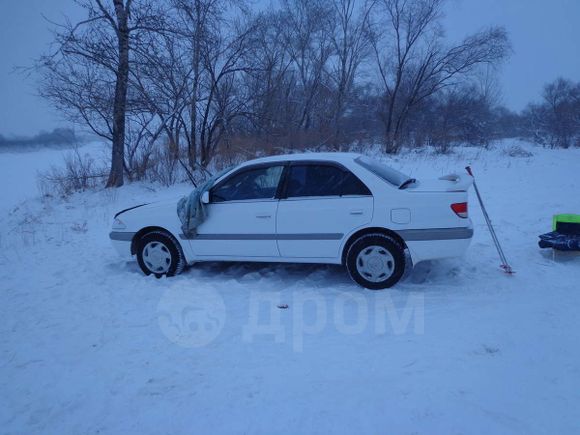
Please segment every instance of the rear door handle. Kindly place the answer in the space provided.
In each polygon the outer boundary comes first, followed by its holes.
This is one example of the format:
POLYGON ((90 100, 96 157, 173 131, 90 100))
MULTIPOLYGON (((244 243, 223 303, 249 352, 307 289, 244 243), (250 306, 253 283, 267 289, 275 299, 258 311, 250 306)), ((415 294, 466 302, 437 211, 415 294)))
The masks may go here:
POLYGON ((262 214, 256 214, 256 217, 259 218, 263 219, 270 218, 271 218, 271 215, 269 214, 264 213, 262 214))
POLYGON ((364 214, 363 210, 359 209, 352 209, 354 210, 350 210, 350 214, 353 215, 362 215, 364 214))

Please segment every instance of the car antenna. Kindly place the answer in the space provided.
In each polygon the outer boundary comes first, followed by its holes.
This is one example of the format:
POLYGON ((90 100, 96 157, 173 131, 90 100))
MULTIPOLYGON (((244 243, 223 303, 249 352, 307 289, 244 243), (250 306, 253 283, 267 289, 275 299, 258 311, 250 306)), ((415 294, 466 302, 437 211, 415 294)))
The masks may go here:
POLYGON ((477 186, 473 172, 470 166, 467 166, 465 169, 469 175, 473 178, 473 185, 483 214, 486 222, 494 243, 498 252, 501 263, 500 268, 504 270, 504 272, 511 275, 515 273, 513 269, 509 264, 498 238, 489 216, 483 202, 481 195, 477 186))

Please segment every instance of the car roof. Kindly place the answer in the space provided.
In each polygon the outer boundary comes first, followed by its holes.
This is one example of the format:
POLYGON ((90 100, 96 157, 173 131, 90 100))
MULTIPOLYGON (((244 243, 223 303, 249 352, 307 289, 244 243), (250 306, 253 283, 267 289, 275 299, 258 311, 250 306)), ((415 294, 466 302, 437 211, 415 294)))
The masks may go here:
POLYGON ((308 152, 304 153, 299 153, 279 155, 264 157, 247 161, 242 166, 253 164, 262 163, 296 161, 307 161, 318 160, 323 161, 346 162, 351 161, 361 156, 362 155, 357 153, 337 152, 308 152))

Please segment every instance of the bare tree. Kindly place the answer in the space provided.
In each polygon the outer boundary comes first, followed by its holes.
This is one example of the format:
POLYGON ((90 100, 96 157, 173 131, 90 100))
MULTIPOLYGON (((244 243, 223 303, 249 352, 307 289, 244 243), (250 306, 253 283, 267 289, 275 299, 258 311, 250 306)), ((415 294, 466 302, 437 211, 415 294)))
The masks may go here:
POLYGON ((125 138, 126 104, 128 84, 129 68, 129 37, 131 30, 129 26, 129 16, 131 12, 131 4, 132 0, 113 0, 114 10, 114 15, 103 5, 102 0, 95 0, 102 15, 113 29, 116 36, 118 48, 117 59, 115 91, 113 105, 112 140, 112 151, 111 170, 107 183, 107 187, 117 187, 123 185, 125 138))
POLYGON ((238 25, 225 12, 230 7, 230 12, 236 11, 243 15, 246 6, 244 0, 171 0, 177 16, 175 27, 176 36, 183 38, 185 46, 183 53, 188 59, 189 71, 182 70, 186 81, 187 105, 180 113, 180 128, 184 133, 187 144, 189 165, 193 170, 199 165, 205 166, 210 162, 212 155, 220 141, 226 124, 231 114, 226 115, 223 108, 218 107, 219 97, 228 89, 223 87, 230 78, 247 68, 241 62, 246 49, 249 32, 248 26, 238 25))
POLYGON ((565 148, 572 146, 580 146, 580 83, 576 83, 560 78, 544 87, 542 103, 529 105, 524 114, 532 139, 538 143, 554 148, 558 147, 565 148))
MULTIPOLYGON (((182 115, 189 103, 189 89, 192 73, 191 63, 186 51, 187 45, 183 37, 171 31, 148 33, 135 52, 134 66, 131 71, 130 78, 142 111, 155 116, 147 130, 152 128, 151 132, 155 138, 164 133, 171 151, 168 155, 178 159, 181 145, 181 140, 184 132, 182 115)), ((172 17, 167 11, 165 26, 170 27, 172 17)))
POLYGON ((383 105, 380 111, 385 130, 386 152, 397 153, 401 145, 400 139, 404 125, 412 109, 427 98, 443 88, 453 85, 458 78, 471 72, 479 65, 487 63, 497 63, 506 57, 509 47, 507 35, 503 28, 491 28, 467 37, 458 45, 447 47, 443 41, 443 33, 440 22, 442 10, 445 0, 380 0, 375 6, 378 12, 383 13, 386 21, 378 20, 372 24, 372 44, 383 94, 383 105))
POLYGON ((332 0, 332 6, 335 13, 330 17, 333 30, 331 37, 332 45, 334 49, 334 61, 330 69, 330 77, 334 85, 334 106, 332 111, 333 145, 337 145, 341 135, 341 129, 340 122, 353 89, 356 76, 360 65, 366 58, 370 42, 368 32, 369 16, 371 9, 370 5, 365 3, 357 10, 357 2, 353 0, 332 0))
POLYGON ((42 75, 40 93, 50 100, 72 120, 86 124, 93 132, 110 141, 112 145, 111 165, 106 187, 117 187, 123 185, 127 107, 132 48, 137 43, 139 33, 153 31, 159 21, 159 14, 152 0, 78 0, 78 4, 85 10, 86 18, 74 24, 68 20, 63 24, 58 25, 54 35, 56 48, 53 53, 42 56, 36 64, 42 75))
POLYGON ((201 113, 199 126, 200 136, 199 144, 200 156, 200 163, 204 168, 210 163, 225 134, 231 133, 230 128, 232 122, 238 117, 250 115, 247 106, 249 97, 239 92, 237 85, 240 75, 251 71, 252 67, 243 62, 248 46, 248 41, 254 29, 253 24, 238 26, 231 35, 227 35, 214 41, 214 44, 206 44, 202 54, 203 63, 207 76, 205 82, 205 97, 201 105, 201 113))
POLYGON ((468 144, 485 146, 494 138, 493 113, 494 108, 477 86, 468 83, 460 86, 449 87, 424 101, 420 109, 410 115, 410 130, 416 143, 427 143, 433 146, 441 153, 447 153, 454 144, 468 144))
POLYGON ((173 0, 173 5, 177 13, 179 24, 178 31, 186 41, 186 51, 190 68, 186 75, 188 107, 187 111, 182 113, 181 124, 185 131, 188 148, 188 160, 191 168, 195 170, 198 160, 198 143, 199 139, 198 122, 198 103, 202 99, 200 88, 203 76, 202 51, 204 45, 210 42, 215 34, 219 32, 219 28, 225 4, 224 0, 173 0), (188 119, 183 118, 184 114, 188 119))
POLYGON ((291 102, 295 91, 296 81, 291 72, 292 60, 286 48, 286 40, 283 28, 288 25, 279 11, 270 11, 259 14, 255 17, 255 30, 251 36, 248 49, 245 55, 244 62, 253 67, 244 77, 246 88, 250 98, 249 103, 250 107, 252 125, 250 129, 257 135, 284 135, 295 128, 294 122, 297 117, 295 107, 291 102))
POLYGON ((327 64, 333 51, 331 39, 331 31, 328 18, 334 13, 328 0, 284 0, 282 8, 282 15, 287 24, 284 28, 285 45, 292 62, 291 68, 297 78, 299 86, 294 100, 299 107, 299 116, 297 120, 297 128, 301 130, 309 130, 313 122, 314 109, 322 92, 327 64))

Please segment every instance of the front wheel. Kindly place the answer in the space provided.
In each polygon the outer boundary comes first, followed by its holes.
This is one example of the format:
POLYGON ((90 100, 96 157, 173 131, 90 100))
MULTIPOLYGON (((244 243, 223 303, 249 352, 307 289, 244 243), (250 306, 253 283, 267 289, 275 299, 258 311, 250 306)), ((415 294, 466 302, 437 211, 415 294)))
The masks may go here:
POLYGON ((146 234, 138 241, 137 248, 137 257, 138 263, 142 271, 147 275, 153 274, 158 278, 165 276, 173 276, 182 272, 185 265, 185 259, 178 241, 168 233, 161 231, 153 231, 146 234))
POLYGON ((388 288, 396 284, 401 278, 405 270, 405 259, 404 248, 395 239, 380 233, 368 234, 360 237, 351 245, 347 253, 346 260, 346 267, 352 279, 360 285, 368 289, 377 290, 388 288))

